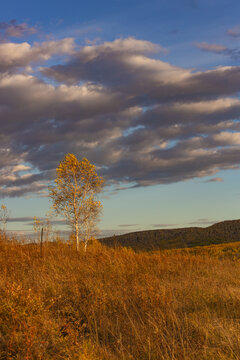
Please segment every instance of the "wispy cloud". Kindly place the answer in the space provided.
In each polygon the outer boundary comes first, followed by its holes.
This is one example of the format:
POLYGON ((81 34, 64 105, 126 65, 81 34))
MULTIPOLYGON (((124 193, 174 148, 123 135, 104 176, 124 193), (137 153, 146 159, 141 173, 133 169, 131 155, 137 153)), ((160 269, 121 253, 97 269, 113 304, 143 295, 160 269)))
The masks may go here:
POLYGON ((207 218, 202 218, 198 219, 195 221, 189 223, 189 225, 211 225, 216 223, 219 221, 209 219, 207 218))
POLYGON ((200 49, 206 51, 212 52, 221 53, 227 50, 227 47, 226 47, 222 45, 214 44, 210 44, 206 42, 199 42, 201 43, 195 42, 194 45, 200 49))
POLYGON ((12 37, 15 38, 19 38, 23 37, 27 35, 32 35, 36 33, 37 33, 37 28, 33 26, 30 26, 26 23, 17 23, 17 21, 18 20, 14 19, 7 22, 0 22, 0 32, 2 37, 4 38, 8 38, 12 37))
POLYGON ((213 178, 212 178, 208 180, 204 181, 208 183, 211 182, 223 182, 224 181, 223 178, 219 177, 215 177, 213 178))
MULTIPOLYGON (((24 221, 24 223, 35 220, 32 218, 34 217, 25 216, 27 217, 12 217, 8 218, 8 222, 18 222, 23 223, 24 221)), ((39 220, 43 220, 43 218, 39 218, 39 220)))
POLYGON ((169 228, 176 227, 179 225, 177 224, 166 224, 160 223, 158 224, 153 224, 150 226, 157 228, 169 228))
MULTIPOLYGON (((26 225, 28 225, 32 226, 34 223, 34 217, 28 216, 24 217, 9 217, 7 221, 13 223, 18 223, 18 222, 22 223, 26 223, 26 225)), ((67 224, 66 220, 64 219, 59 219, 53 218, 55 219, 49 219, 52 225, 61 225, 66 226, 67 224)), ((38 217, 38 221, 39 220, 44 223, 47 219, 46 217, 38 217)))
POLYGON ((240 37, 240 25, 238 25, 234 27, 227 30, 227 35, 229 35, 231 37, 236 38, 240 37))
POLYGON ((210 44, 206 42, 199 42, 201 43, 195 42, 194 45, 200 49, 204 51, 211 52, 228 56, 235 60, 238 60, 240 55, 240 49, 236 48, 229 48, 223 45, 215 44, 210 44))

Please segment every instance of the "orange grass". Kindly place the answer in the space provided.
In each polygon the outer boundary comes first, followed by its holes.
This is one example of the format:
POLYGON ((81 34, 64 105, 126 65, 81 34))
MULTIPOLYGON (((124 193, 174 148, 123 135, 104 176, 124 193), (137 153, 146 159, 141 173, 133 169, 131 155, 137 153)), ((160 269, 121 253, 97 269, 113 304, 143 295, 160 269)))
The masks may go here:
POLYGON ((137 253, 123 248, 113 249, 105 247, 97 242, 89 246, 87 253, 82 249, 78 253, 66 244, 44 244, 44 257, 40 258, 38 245, 20 245, 13 243, 0 242, 0 359, 44 359, 112 360, 119 359, 153 360, 196 359, 240 359, 240 262, 235 259, 218 258, 202 251, 200 255, 181 251, 173 251, 149 253, 137 253))

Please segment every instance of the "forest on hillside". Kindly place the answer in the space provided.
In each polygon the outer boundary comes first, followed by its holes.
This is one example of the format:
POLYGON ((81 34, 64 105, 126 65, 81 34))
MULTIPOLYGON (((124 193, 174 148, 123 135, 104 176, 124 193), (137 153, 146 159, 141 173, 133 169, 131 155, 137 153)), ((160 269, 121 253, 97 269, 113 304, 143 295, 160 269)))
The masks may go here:
POLYGON ((237 241, 240 241, 240 220, 233 220, 229 221, 220 222, 205 228, 197 227, 193 227, 174 229, 148 230, 113 236, 99 240, 107 246, 122 246, 129 247, 137 251, 145 250, 150 251, 160 249, 182 248, 214 244, 218 244, 237 241))

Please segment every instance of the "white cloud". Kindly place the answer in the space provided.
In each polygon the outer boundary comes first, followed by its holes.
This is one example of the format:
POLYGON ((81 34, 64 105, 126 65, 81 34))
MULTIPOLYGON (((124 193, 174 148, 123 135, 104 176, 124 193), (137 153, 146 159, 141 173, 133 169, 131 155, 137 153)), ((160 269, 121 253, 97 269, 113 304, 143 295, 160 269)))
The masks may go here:
POLYGON ((218 142, 222 145, 240 145, 240 132, 235 132, 235 133, 224 131, 226 132, 221 132, 213 136, 213 139, 218 142))
POLYGON ((28 65, 33 62, 45 61, 50 59, 53 55, 58 54, 72 54, 74 51, 74 40, 71 38, 65 38, 65 39, 53 41, 48 41, 41 43, 35 43, 32 47, 28 42, 18 43, 9 42, 7 43, 0 43, 0 71, 7 71, 13 69, 13 68, 24 67, 28 65))

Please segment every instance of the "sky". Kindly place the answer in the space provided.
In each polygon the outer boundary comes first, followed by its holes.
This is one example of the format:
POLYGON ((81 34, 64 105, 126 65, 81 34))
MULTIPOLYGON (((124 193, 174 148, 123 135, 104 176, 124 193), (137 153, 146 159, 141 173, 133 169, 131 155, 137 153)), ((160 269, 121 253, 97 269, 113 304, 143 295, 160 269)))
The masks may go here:
MULTIPOLYGON (((240 63, 240 3, 236 0, 141 0, 63 1, 43 0, 39 2, 11 0, 1 3, 0 37, 0 204, 5 204, 10 211, 8 230, 31 231, 33 217, 45 218, 51 204, 48 197, 48 187, 56 176, 56 168, 66 153, 74 153, 80 161, 84 156, 96 165, 98 173, 105 178, 107 186, 101 197, 103 212, 99 226, 103 235, 149 229, 195 226, 207 226, 220 221, 240 218, 240 63)), ((58 227, 64 229, 63 221, 59 218, 58 227)))

